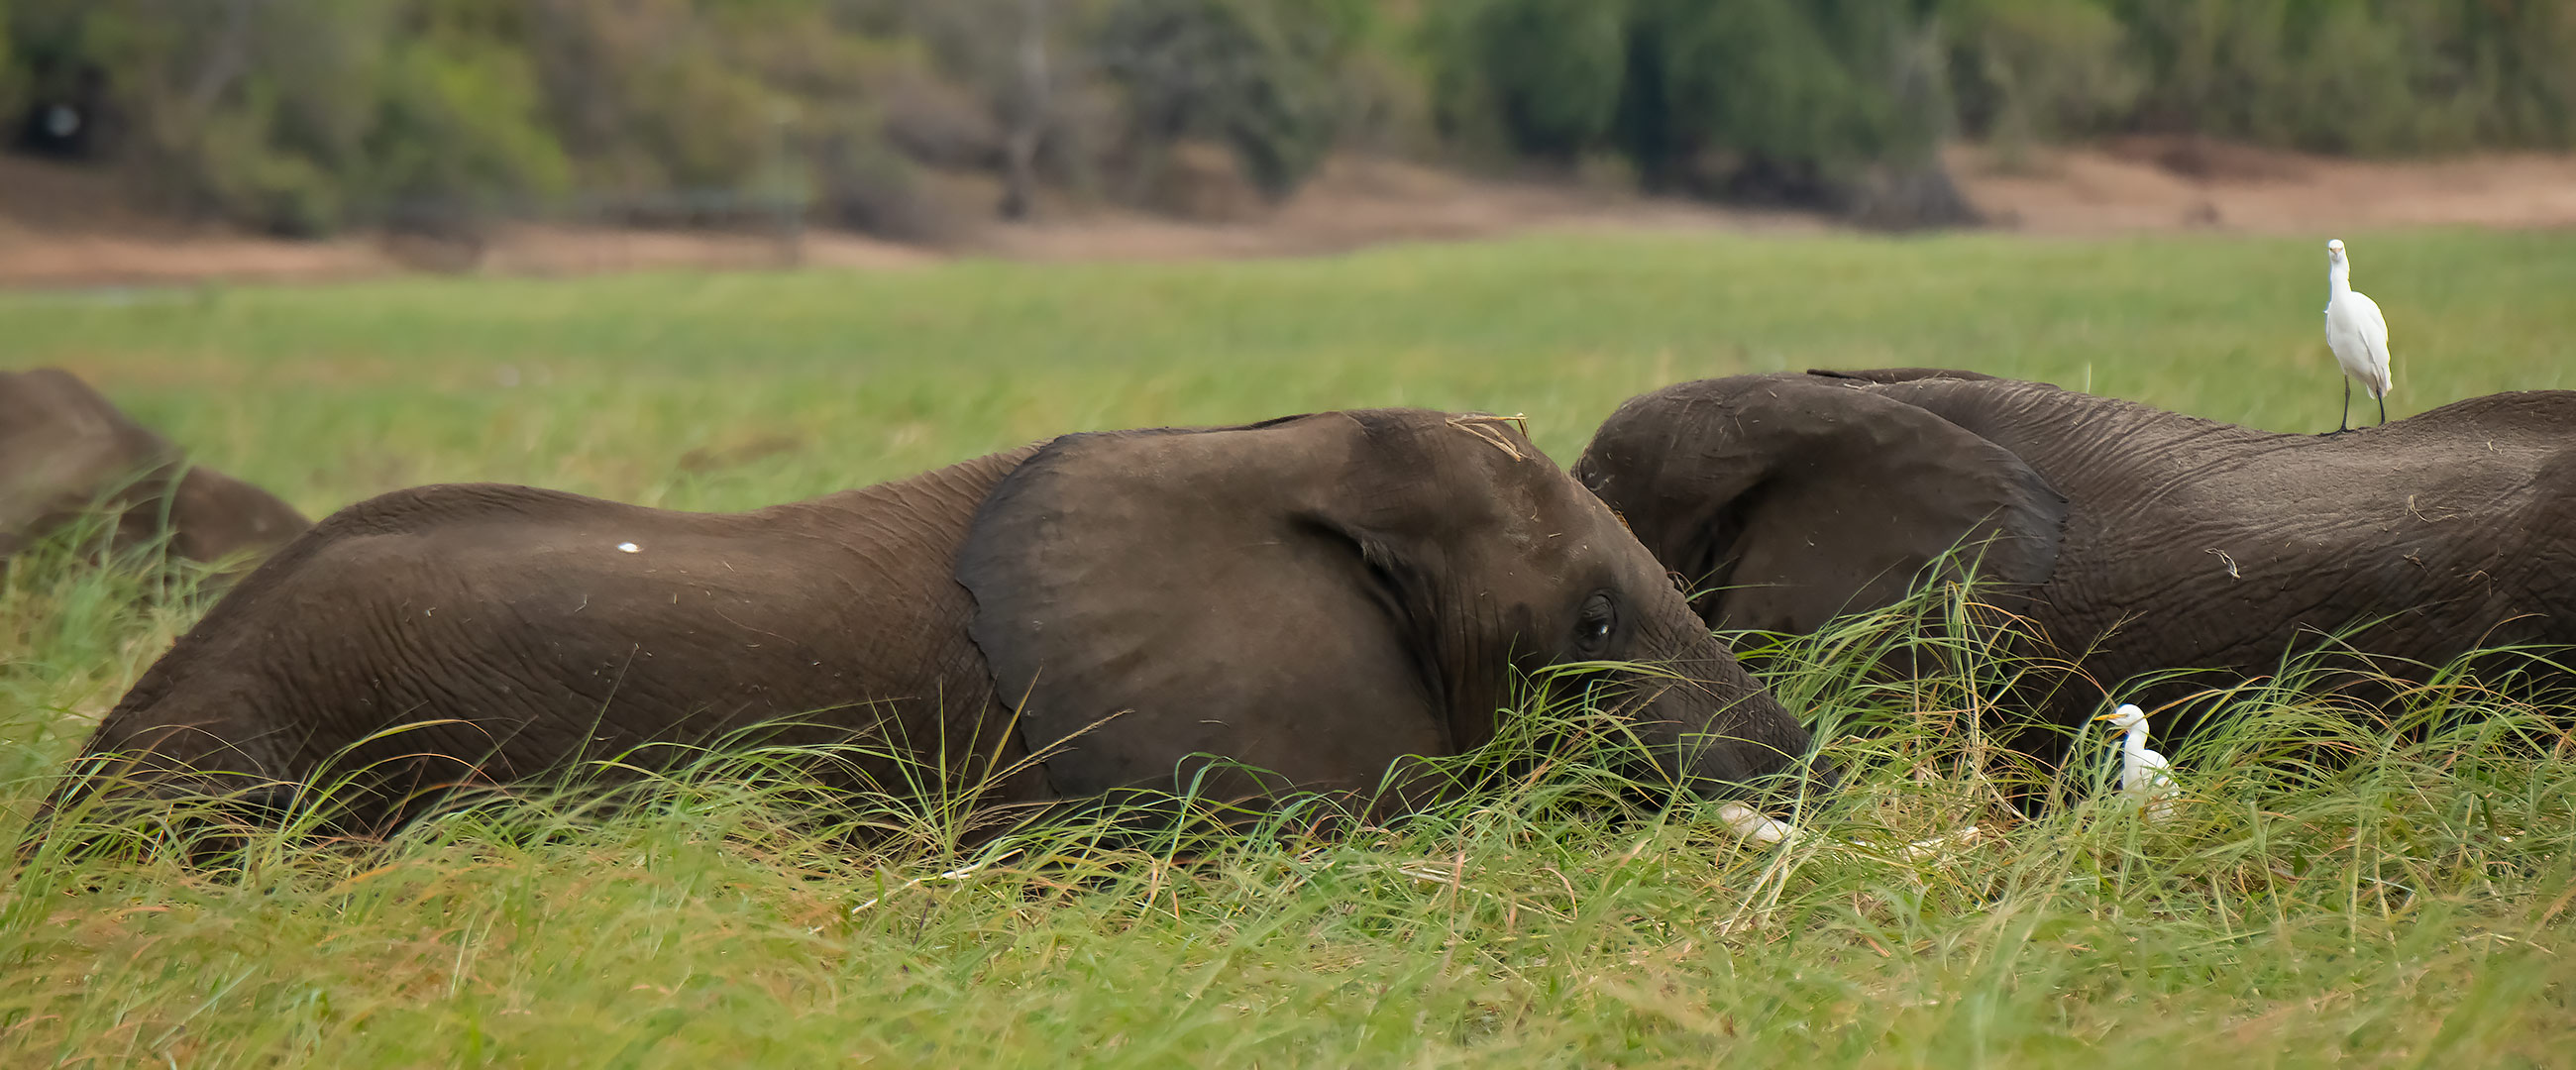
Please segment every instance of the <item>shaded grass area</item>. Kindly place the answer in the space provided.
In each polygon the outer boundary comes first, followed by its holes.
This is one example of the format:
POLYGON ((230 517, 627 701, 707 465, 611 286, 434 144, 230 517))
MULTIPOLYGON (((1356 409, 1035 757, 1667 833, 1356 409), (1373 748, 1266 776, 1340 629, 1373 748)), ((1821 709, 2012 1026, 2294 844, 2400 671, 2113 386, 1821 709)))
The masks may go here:
MULTIPOLYGON (((2351 702, 2322 667, 2206 695, 2237 727, 2168 751, 2186 796, 2175 821, 2155 826, 2090 788, 2108 767, 2107 737, 2078 740, 2087 765, 2056 773, 1997 759, 1985 733, 2022 673, 1959 591, 1797 640, 1743 637, 1781 698, 1828 727, 1849 787, 1799 815, 1807 836, 1782 848, 1738 844, 1713 809, 1622 780, 1617 735, 1581 708, 1530 718, 1559 728, 1459 763, 1483 785, 1456 804, 1355 835, 1314 837, 1301 824, 1105 841, 1092 821, 1056 818, 969 847, 935 807, 807 791, 783 754, 712 759, 618 798, 530 796, 423 824, 381 848, 254 838, 233 865, 189 870, 170 848, 84 859, 60 853, 83 828, 58 829, 0 888, 0 1049, 11 1064, 996 1065, 2161 1064, 2559 1064, 2576 1012, 2576 813, 2564 714, 2447 674, 2382 708, 2351 702), (1891 649, 1923 652, 1921 676, 1891 681, 1864 668, 1891 649), (2003 800, 2025 789, 2067 801, 2034 819, 2003 800), (1980 829, 1923 858, 1882 846, 1951 835, 1980 829)), ((913 273, 414 280, 337 287, 0 296, 0 361, 70 364, 214 465, 274 486, 314 513, 425 479, 513 479, 684 508, 739 508, 879 480, 1072 428, 1236 421, 1313 408, 1405 403, 1529 413, 1539 443, 1565 461, 1618 400, 1681 377, 1806 366, 1945 365, 2040 378, 2288 431, 2331 428, 2340 390, 2320 336, 2322 234, 2315 243, 2190 237, 2060 245, 1975 236, 1923 240, 1567 237, 1259 264, 1087 267, 966 264, 913 273)), ((94 716, 207 604, 190 576, 94 565, 78 531, 0 574, 0 763, 8 840, 94 716)), ((2576 236, 2433 233, 2343 236, 2393 325, 2400 415, 2489 390, 2568 386, 2576 236)))

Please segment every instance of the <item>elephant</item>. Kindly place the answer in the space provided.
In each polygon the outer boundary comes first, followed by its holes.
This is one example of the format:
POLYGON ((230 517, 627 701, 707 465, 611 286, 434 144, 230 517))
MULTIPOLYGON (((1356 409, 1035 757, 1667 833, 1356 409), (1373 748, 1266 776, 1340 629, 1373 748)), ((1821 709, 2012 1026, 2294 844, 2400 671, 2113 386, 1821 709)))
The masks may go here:
MULTIPOLYGON (((2270 433, 2034 383, 1958 371, 1906 369, 1757 374, 1680 383, 1628 400, 1598 430, 1571 472, 1617 511, 1661 561, 1709 589, 1693 606, 1713 627, 1811 633, 1836 614, 1892 605, 1954 546, 1969 552, 1998 605, 2034 623, 2055 656, 2108 687, 2165 670, 2218 669, 2238 677, 2261 675, 2340 632, 2382 672, 2412 676, 2484 646, 2576 643, 2576 392, 2538 391, 2476 397, 2380 427, 2323 435, 2270 433)), ((2040 701, 2041 720, 2069 728, 2107 707, 2103 693, 2067 687, 2040 701)), ((2115 697, 2152 708, 2208 686, 2176 677, 2115 697)), ((2057 758, 2066 734, 2047 731, 2019 741, 2024 752, 2057 758)), ((2180 710, 2183 733, 2201 729, 2207 710, 2180 710)))
POLYGON ((761 735, 779 744, 867 743, 860 757, 829 764, 838 785, 902 792, 926 775, 994 802, 1035 804, 1206 780, 1201 792, 1255 805, 1289 791, 1367 793, 1403 755, 1454 755, 1493 739, 1517 674, 1570 664, 1683 787, 1733 793, 1800 766, 1811 739, 1694 616, 1665 571, 1604 506, 1500 418, 1393 409, 1310 414, 1233 427, 1076 433, 878 485, 737 514, 671 512, 518 485, 440 485, 393 492, 330 515, 234 588, 136 682, 86 745, 92 770, 145 795, 230 791, 271 812, 321 775, 342 772, 339 825, 375 833, 400 826, 453 786, 519 783, 601 757, 649 767, 675 748, 761 735))
POLYGON ((0 557, 11 556, 94 507, 115 515, 111 546, 142 545, 166 531, 170 553, 199 562, 226 562, 272 550, 311 526, 305 517, 271 493, 203 466, 187 464, 175 445, 129 418, 80 379, 60 369, 46 368, 0 375, 0 557))

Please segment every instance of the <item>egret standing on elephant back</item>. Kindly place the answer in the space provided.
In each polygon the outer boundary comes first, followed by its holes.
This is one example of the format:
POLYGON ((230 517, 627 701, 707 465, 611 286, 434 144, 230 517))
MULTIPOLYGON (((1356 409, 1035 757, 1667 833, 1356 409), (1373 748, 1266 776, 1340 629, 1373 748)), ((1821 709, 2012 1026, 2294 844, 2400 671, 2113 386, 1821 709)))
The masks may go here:
POLYGON ((2346 378, 2344 412, 2338 431, 2349 429, 2350 386, 2354 380, 2362 383, 2380 405, 2380 423, 2386 423, 2385 395, 2392 386, 2386 326, 2381 310, 2371 298, 2350 288, 2350 267, 2342 241, 2333 238, 2327 243, 2330 299, 2324 310, 2326 339, 2346 378))

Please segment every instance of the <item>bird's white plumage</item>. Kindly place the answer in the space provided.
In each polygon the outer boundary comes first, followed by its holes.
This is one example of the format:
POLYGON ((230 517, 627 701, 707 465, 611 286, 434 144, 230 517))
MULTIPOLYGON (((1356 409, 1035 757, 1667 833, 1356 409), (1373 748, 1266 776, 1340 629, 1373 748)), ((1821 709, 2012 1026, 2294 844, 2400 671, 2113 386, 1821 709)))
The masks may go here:
POLYGON ((2097 718, 2124 732, 2120 777, 2121 792, 2134 804, 2142 807, 2150 819, 2160 821, 2170 818, 2177 789, 2168 772, 2170 765, 2163 755, 2147 747, 2148 723, 2145 713, 2135 704, 2123 704, 2112 713, 2097 718))
POLYGON ((1794 827, 1767 816, 1740 802, 1729 802, 1722 805, 1718 812, 1720 818, 1737 838, 1765 845, 1779 844, 1797 838, 1798 834, 1794 827))
MULTIPOLYGON (((1744 841, 1765 846, 1806 843, 1806 834, 1794 826, 1769 817, 1740 802, 1726 802, 1716 812, 1731 834, 1744 841)), ((1954 833, 1917 841, 1895 848, 1898 857, 1910 860, 1933 858, 1979 842, 1980 834, 1978 826, 1970 825, 1954 833)), ((1881 849, 1868 841, 1852 840, 1850 845, 1864 849, 1881 849)))
POLYGON ((2326 338, 2343 372, 2377 399, 2383 399, 2392 386, 2386 324, 2381 310, 2372 299, 2349 286, 2350 265, 2342 242, 2337 239, 2327 242, 2329 269, 2329 301, 2324 310, 2326 338))

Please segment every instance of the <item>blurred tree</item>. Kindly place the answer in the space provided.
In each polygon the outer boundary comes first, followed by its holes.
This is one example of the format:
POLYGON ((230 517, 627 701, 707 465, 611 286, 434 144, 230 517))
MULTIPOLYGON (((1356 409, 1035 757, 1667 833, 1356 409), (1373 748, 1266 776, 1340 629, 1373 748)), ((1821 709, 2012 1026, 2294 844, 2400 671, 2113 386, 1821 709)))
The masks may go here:
POLYGON ((1050 157, 1062 161, 1080 151, 1072 142, 1073 126, 1066 102, 1087 73, 1077 40, 1095 5, 1087 0, 909 0, 900 7, 900 23, 927 41, 942 70, 971 89, 989 117, 996 144, 994 155, 1004 186, 998 214, 1011 220, 1029 216, 1042 172, 1050 157))
MULTIPOLYGON (((508 42, 442 17, 438 0, 399 5, 368 0, 17 0, 14 24, 43 31, 13 51, 45 57, 39 67, 72 76, 102 71, 106 103, 132 120, 122 150, 171 197, 283 234, 319 234, 406 197, 469 197, 560 185, 563 160, 540 123, 524 59, 508 42)), ((477 3, 506 12, 494 0, 442 0, 448 8, 477 3)))
POLYGON ((1226 142, 1253 185, 1274 199, 1287 196, 1315 170, 1334 140, 1345 106, 1339 74, 1354 44, 1364 36, 1371 11, 1365 0, 1115 0, 1093 43, 1101 70, 1124 90, 1141 189, 1174 141, 1196 135, 1226 142))
POLYGON ((1830 205, 1894 226, 1956 215, 1936 150, 1954 127, 2012 146, 2126 130, 2179 131, 2357 155, 2576 144, 2576 0, 0 0, 0 113, 11 147, 129 170, 176 203, 283 234, 317 234, 354 223, 447 227, 499 212, 543 211, 577 189, 589 205, 665 205, 681 217, 743 204, 914 237, 931 232, 920 170, 985 170, 1001 178, 1003 215, 1023 215, 1046 183, 1088 190, 1098 169, 1128 167, 1136 190, 1150 189, 1176 141, 1216 140, 1267 196, 1287 196, 1356 128, 1372 146, 1412 148, 1434 127, 1452 150, 1564 163, 1616 152, 1649 184, 1711 195, 1830 205))
MULTIPOLYGON (((27 73, 19 64, 8 62, 8 58, 16 55, 16 50, 11 47, 11 0, 0 0, 0 124, 7 124, 24 114, 26 109, 27 73)), ((0 135, 6 135, 6 125, 0 125, 0 135)))
POLYGON ((1473 138, 1496 136, 1517 153, 1564 161, 1603 144, 1621 101, 1630 48, 1626 5, 1616 0, 1471 0, 1438 7, 1424 29, 1439 62, 1434 67, 1435 118, 1446 133, 1473 138))
POLYGON ((508 207, 508 197, 557 193, 570 185, 571 166, 556 136, 542 121, 539 83, 523 41, 525 29, 518 5, 502 0, 442 0, 399 11, 375 76, 376 98, 353 145, 362 170, 355 178, 364 218, 452 229, 508 207))
POLYGON ((1949 126, 1951 110, 1940 55, 1939 6, 1921 0, 1635 0, 1629 37, 1630 75, 1616 125, 1624 148, 1649 184, 1732 198, 1838 206, 1885 226, 1953 223, 1965 217, 1965 207, 1941 172, 1937 149, 1949 126))
POLYGON ((528 4, 531 48, 553 127, 580 168, 584 189, 630 196, 650 190, 740 188, 756 173, 773 143, 776 102, 757 76, 728 61, 723 42, 691 0, 535 0, 528 4))
POLYGON ((1953 12, 1953 79, 1960 121, 1967 132, 1988 138, 2009 159, 2016 159, 2035 143, 2094 134, 2114 127, 2130 112, 2146 85, 2124 29, 2108 8, 2096 0, 1962 0, 1953 12))
POLYGON ((2374 154, 2452 150, 2476 145, 2569 146, 2576 136, 2576 4, 2565 0, 2379 0, 2369 4, 2315 0, 2113 0, 2112 8, 2145 64, 2148 79, 2132 123, 2146 129, 2186 131, 2331 152, 2374 154))

